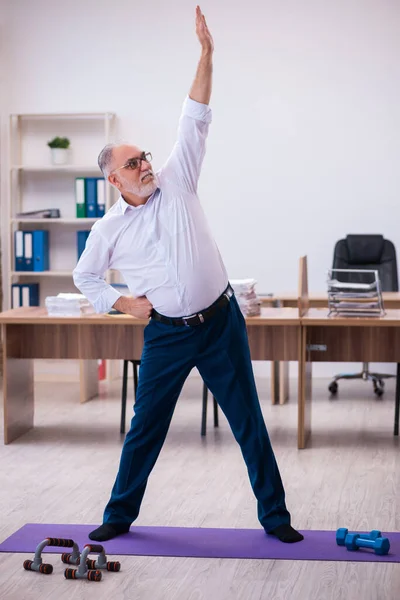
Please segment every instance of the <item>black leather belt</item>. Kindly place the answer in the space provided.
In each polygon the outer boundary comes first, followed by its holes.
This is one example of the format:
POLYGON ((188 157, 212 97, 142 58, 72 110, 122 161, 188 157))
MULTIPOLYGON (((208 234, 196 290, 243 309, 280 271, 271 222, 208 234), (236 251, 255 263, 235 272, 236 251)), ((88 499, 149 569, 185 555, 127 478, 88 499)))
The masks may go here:
POLYGON ((229 284, 228 286, 221 296, 210 306, 202 311, 189 316, 176 318, 172 317, 167 317, 159 313, 154 308, 152 311, 152 318, 157 321, 167 324, 177 326, 183 326, 194 327, 200 325, 213 317, 218 311, 229 303, 232 296, 235 293, 229 284))

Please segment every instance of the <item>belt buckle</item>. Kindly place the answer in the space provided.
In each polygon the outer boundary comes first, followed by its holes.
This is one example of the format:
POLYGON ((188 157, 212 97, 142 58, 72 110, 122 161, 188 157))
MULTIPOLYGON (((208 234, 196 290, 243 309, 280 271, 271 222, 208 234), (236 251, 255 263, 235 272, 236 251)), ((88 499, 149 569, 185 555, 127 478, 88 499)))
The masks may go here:
POLYGON ((202 314, 203 313, 197 313, 195 314, 194 314, 184 318, 182 318, 184 325, 188 327, 191 327, 190 323, 188 323, 189 320, 194 318, 197 317, 199 318, 200 322, 200 323, 204 323, 204 318, 202 314))
POLYGON ((191 315, 187 317, 184 317, 182 318, 183 322, 186 327, 190 327, 190 323, 189 325, 188 321, 197 315, 191 315))

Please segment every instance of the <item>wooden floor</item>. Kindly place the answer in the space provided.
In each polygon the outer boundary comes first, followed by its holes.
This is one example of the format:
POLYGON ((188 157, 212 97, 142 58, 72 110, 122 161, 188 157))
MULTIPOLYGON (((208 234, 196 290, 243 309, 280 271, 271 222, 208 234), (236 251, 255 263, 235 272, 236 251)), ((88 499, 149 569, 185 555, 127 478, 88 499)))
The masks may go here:
MULTIPOLYGON (((391 531, 400 529, 400 440, 393 438, 394 380, 387 382, 387 392, 381 400, 376 399, 369 384, 362 382, 343 382, 338 400, 328 400, 327 380, 314 380, 313 440, 311 449, 298 451, 296 447, 297 404, 294 400, 287 406, 270 406, 269 381, 259 378, 257 382, 263 410, 286 489, 288 507, 292 514, 293 525, 301 529, 335 529, 341 526, 356 530, 376 528, 391 531)), ((105 574, 102 582, 65 581, 61 560, 53 554, 54 574, 49 576, 23 571, 22 564, 29 554, 0 554, 0 598, 6 600, 162 600, 241 600, 274 599, 307 600, 398 599, 400 587, 400 565, 371 563, 206 559, 121 556, 122 570, 116 574, 105 574)), ((99 523, 114 480, 120 456, 121 440, 119 433, 120 383, 116 382, 97 399, 84 405, 79 404, 77 384, 36 384, 36 428, 9 446, 0 445, 1 469, 0 504, 1 508, 0 539, 4 539, 26 522, 99 523)), ((256 506, 240 451, 222 415, 219 430, 213 431, 210 412, 207 438, 200 438, 201 380, 194 374, 188 380, 178 404, 166 443, 149 481, 138 525, 257 528, 256 506)))

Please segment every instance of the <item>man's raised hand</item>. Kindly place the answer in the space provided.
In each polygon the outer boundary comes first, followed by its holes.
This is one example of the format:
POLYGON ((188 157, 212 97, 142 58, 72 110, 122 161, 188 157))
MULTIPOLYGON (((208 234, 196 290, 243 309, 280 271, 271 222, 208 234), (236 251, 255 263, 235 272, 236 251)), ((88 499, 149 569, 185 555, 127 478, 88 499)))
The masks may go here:
POLYGON ((212 53, 214 49, 213 39, 206 23, 205 17, 204 17, 199 6, 196 6, 196 33, 198 37, 200 43, 202 47, 202 51, 205 53, 212 53))

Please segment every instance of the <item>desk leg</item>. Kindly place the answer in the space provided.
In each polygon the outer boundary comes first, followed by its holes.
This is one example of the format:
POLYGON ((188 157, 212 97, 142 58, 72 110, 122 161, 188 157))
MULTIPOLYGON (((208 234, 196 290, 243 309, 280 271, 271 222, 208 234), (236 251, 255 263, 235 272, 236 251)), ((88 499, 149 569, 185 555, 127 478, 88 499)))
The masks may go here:
POLYGON ((300 336, 299 359, 298 368, 299 372, 298 377, 298 449, 304 449, 311 434, 311 412, 312 390, 312 363, 307 360, 307 352, 306 348, 307 340, 307 331, 306 327, 302 327, 300 336))
POLYGON ((394 430, 394 435, 397 436, 399 435, 399 423, 400 401, 400 363, 398 363, 397 366, 396 388, 395 399, 395 407, 394 430))
POLYGON ((80 402, 83 403, 97 396, 99 391, 98 372, 98 365, 97 360, 80 360, 80 402))
POLYGON ((271 361, 271 403, 283 405, 288 401, 289 397, 289 362, 283 361, 271 361))
POLYGON ((8 444, 27 432, 33 427, 34 421, 34 364, 32 359, 24 359, 4 358, 3 386, 4 406, 4 443, 8 444))

